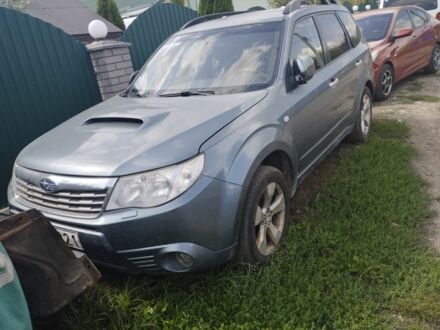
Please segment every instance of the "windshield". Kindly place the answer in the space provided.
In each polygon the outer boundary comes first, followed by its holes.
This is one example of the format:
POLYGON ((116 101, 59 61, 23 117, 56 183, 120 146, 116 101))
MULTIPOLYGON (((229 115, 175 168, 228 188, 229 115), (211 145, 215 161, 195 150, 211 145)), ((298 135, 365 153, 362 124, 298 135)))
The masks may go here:
POLYGON ((375 15, 356 19, 359 27, 363 33, 365 38, 367 42, 376 41, 384 39, 387 33, 393 14, 382 14, 380 15, 375 15))
POLYGON ((426 10, 432 10, 437 8, 437 0, 385 0, 384 3, 384 7, 392 7, 410 5, 418 6, 426 10))
POLYGON ((138 96, 144 97, 157 96, 176 93, 183 96, 234 93, 250 91, 264 88, 270 85, 275 77, 282 26, 282 22, 270 22, 272 23, 254 24, 192 33, 171 37, 152 57, 139 74, 130 91, 138 96))

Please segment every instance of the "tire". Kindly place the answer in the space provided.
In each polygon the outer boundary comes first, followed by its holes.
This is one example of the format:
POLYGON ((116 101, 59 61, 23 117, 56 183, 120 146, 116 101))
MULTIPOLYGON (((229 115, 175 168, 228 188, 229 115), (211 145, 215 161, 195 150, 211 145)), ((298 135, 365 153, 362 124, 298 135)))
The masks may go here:
POLYGON ((368 87, 364 87, 363 93, 361 99, 359 109, 352 133, 348 136, 348 140, 355 143, 361 143, 366 141, 370 132, 371 128, 372 118, 372 98, 370 90, 368 87))
POLYGON ((429 74, 432 74, 437 72, 440 68, 440 47, 437 43, 434 47, 431 57, 431 60, 429 65, 425 68, 425 72, 429 74))
POLYGON ((384 64, 381 70, 380 77, 377 88, 376 87, 375 99, 378 101, 383 101, 387 99, 390 95, 392 91, 394 84, 394 72, 392 67, 388 64, 384 64))
POLYGON ((242 221, 240 231, 239 244, 235 259, 238 261, 253 264, 261 264, 266 263, 279 247, 287 231, 290 206, 290 201, 289 188, 285 178, 279 170, 270 166, 260 166, 253 178, 249 186, 246 194, 242 221), (269 209, 275 209, 275 212, 268 213, 269 209), (268 205, 273 207, 265 207, 268 205))

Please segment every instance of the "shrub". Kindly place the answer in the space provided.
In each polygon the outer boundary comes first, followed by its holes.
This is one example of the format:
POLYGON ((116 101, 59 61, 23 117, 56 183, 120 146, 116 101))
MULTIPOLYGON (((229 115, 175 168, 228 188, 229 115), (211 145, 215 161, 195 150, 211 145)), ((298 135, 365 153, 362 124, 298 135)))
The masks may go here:
POLYGON ((98 14, 116 26, 123 30, 125 29, 125 26, 121 16, 118 8, 114 0, 97 0, 97 10, 98 14))

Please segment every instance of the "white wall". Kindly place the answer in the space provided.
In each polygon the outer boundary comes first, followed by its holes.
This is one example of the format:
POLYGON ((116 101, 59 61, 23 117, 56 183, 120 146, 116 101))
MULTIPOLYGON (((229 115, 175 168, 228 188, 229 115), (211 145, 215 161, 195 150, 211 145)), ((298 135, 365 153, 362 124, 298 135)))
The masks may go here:
POLYGON ((259 6, 264 7, 262 8, 268 9, 270 8, 268 0, 233 0, 234 10, 237 11, 246 10, 250 8, 250 7, 259 6))
MULTIPOLYGON (((237 11, 243 11, 255 6, 260 6, 266 9, 270 9, 269 0, 233 0, 234 10, 237 11)), ((127 12, 122 15, 126 28, 133 22, 137 15, 138 15, 149 7, 144 8, 135 10, 127 12)), ((187 0, 186 2, 189 7, 197 11, 198 0, 187 0)))
MULTIPOLYGON (((246 10, 252 7, 256 6, 260 6, 266 9, 270 8, 269 5, 269 0, 233 0, 234 9, 237 11, 246 10)), ((198 4, 198 0, 187 0, 187 4, 188 3, 190 8, 196 9, 198 4)))

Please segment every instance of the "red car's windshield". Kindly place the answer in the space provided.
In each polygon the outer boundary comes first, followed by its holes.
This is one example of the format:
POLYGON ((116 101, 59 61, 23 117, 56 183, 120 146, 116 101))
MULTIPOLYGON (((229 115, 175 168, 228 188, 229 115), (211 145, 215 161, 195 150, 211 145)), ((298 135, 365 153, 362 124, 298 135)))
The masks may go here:
POLYGON ((367 42, 376 41, 384 39, 387 33, 393 14, 389 13, 387 14, 383 14, 365 17, 360 18, 356 18, 358 26, 359 26, 363 33, 367 42))
POLYGON ((420 7, 426 10, 432 10, 437 8, 437 0, 385 0, 384 3, 384 7, 395 7, 399 6, 412 5, 420 7))

